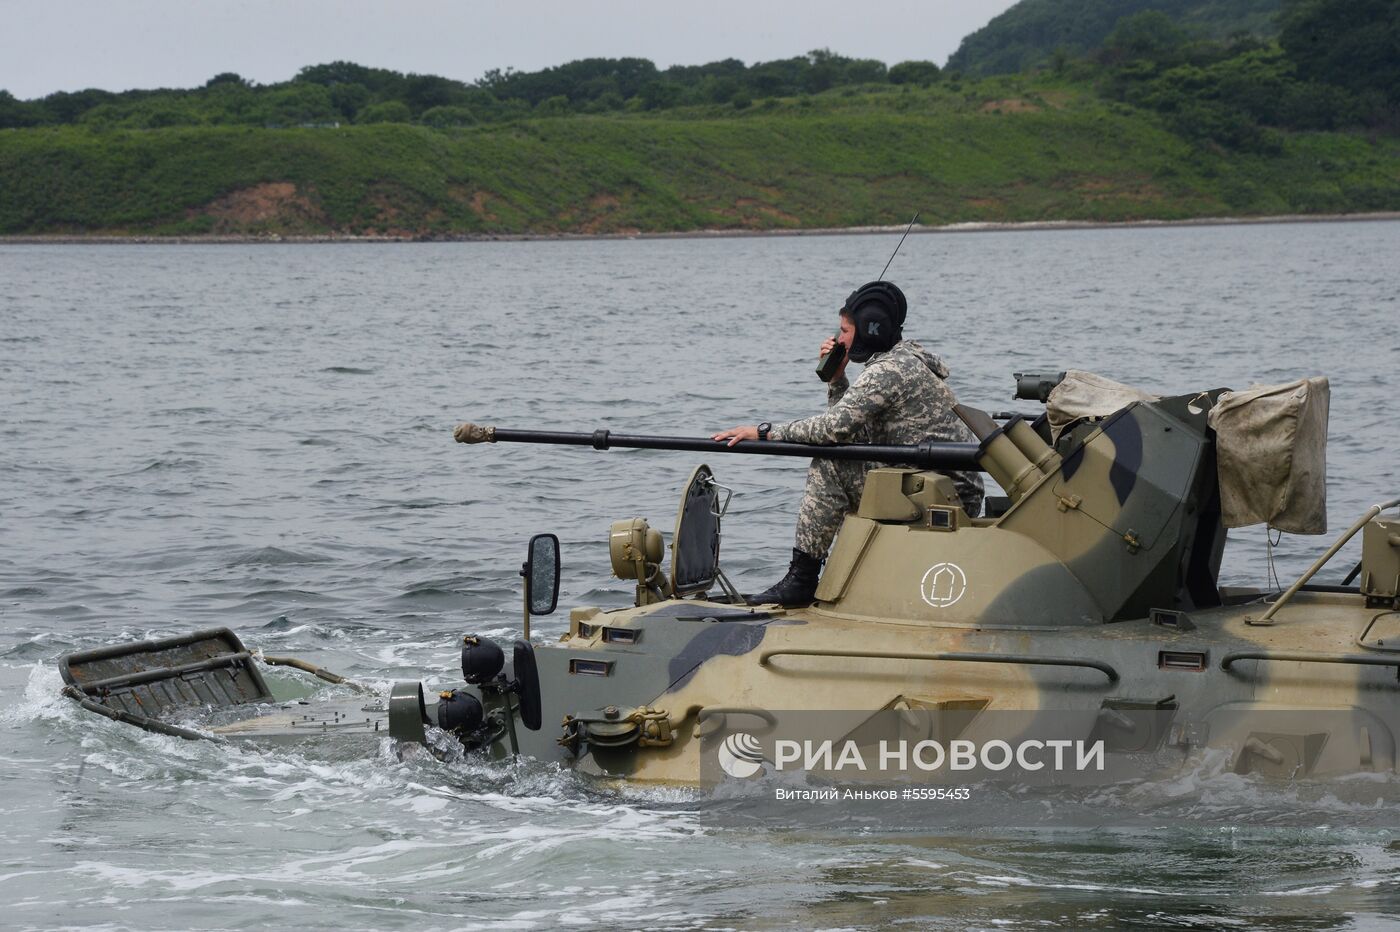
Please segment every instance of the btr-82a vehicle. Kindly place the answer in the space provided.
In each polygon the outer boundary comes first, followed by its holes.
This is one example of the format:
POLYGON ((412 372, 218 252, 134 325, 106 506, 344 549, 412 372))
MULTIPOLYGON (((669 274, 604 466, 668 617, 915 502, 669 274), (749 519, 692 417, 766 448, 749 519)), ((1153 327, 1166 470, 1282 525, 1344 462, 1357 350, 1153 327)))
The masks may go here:
MULTIPOLYGON (((1369 508, 1291 585, 1281 591, 1222 587, 1217 580, 1228 527, 1257 522, 1306 533, 1325 530, 1326 379, 1234 392, 1215 390, 1158 398, 1074 371, 1018 377, 1018 396, 1048 403, 1038 417, 958 409, 978 442, 889 447, 748 442, 731 447, 710 440, 522 431, 461 425, 458 441, 560 443, 852 459, 901 464, 871 470, 858 511, 847 516, 825 565, 813 605, 795 608, 746 604, 720 569, 720 524, 730 498, 707 466, 697 466, 684 490, 668 558, 663 536, 640 517, 616 522, 608 532, 612 571, 635 584, 634 605, 574 608, 562 638, 541 644, 529 634, 530 618, 556 607, 560 567, 558 538, 537 534, 524 567, 525 630, 509 649, 469 634, 462 645, 463 686, 426 699, 421 683, 399 683, 389 696, 279 705, 258 672, 258 660, 227 629, 70 655, 61 662, 67 694, 100 714, 185 737, 270 739, 335 734, 441 744, 447 734, 479 754, 554 762, 605 778, 697 785, 774 768, 777 735, 866 746, 907 738, 950 747, 953 740, 1055 735, 1117 759, 1185 760, 1197 749, 1225 748, 1235 771, 1295 779, 1396 769, 1400 714, 1400 521, 1382 516, 1398 499, 1369 508), (944 469, 986 471, 1004 491, 981 516, 966 514, 944 469), (1362 560, 1337 586, 1314 583, 1316 574, 1359 532, 1362 560), (218 706, 214 723, 193 723, 191 708, 218 706)), ((840 769, 808 747, 808 770, 840 769)), ((1040 768, 1020 757, 1011 770, 1023 777, 1040 768)), ((1004 770, 984 756, 980 772, 1004 770)))

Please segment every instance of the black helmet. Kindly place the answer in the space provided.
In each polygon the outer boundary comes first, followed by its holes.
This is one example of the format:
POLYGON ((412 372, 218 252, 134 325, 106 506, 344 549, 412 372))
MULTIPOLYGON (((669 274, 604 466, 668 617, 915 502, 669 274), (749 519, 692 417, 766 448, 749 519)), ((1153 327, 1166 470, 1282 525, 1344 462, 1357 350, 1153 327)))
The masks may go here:
POLYGON ((891 282, 880 280, 863 285, 850 295, 841 309, 842 313, 850 317, 855 329, 855 336, 848 358, 858 363, 865 363, 873 354, 888 351, 902 339, 902 327, 907 311, 907 301, 900 289, 891 282))

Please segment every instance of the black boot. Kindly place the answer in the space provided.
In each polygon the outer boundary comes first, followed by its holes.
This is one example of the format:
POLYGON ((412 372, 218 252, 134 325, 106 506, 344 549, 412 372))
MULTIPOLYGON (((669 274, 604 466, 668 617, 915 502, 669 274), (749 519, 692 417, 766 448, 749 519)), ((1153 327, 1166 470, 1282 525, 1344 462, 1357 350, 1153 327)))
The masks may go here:
POLYGON ((775 585, 761 593, 746 597, 749 604, 755 605, 776 603, 785 607, 806 606, 814 601, 822 560, 794 548, 792 561, 784 578, 775 585))

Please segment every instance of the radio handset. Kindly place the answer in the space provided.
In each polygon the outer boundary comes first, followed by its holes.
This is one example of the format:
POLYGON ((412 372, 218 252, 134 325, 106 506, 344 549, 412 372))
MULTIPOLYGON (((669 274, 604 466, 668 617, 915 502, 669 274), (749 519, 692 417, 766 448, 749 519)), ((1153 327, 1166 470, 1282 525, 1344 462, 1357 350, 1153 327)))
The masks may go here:
POLYGON ((831 351, 821 356, 816 372, 819 379, 823 382, 829 383, 839 372, 846 357, 847 349, 839 340, 840 335, 838 331, 837 339, 831 351))

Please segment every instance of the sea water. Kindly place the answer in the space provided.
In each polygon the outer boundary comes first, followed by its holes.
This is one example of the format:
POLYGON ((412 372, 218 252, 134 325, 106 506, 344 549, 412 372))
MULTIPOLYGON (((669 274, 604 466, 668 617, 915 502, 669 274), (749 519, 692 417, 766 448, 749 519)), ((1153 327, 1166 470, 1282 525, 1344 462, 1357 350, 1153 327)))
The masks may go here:
MULTIPOLYGON (((607 524, 639 514, 669 533, 683 481, 702 456, 681 453, 452 443, 451 427, 461 419, 509 427, 700 436, 736 424, 794 419, 820 410, 825 392, 811 371, 845 294, 878 273, 895 241, 892 235, 441 244, 0 246, 0 788, 0 927, 25 928, 806 928, 1368 927, 1400 909, 1395 779, 1371 774, 1328 789, 1253 782, 1212 757, 1167 782, 1052 795, 978 786, 974 806, 912 809, 897 821, 830 806, 773 826, 749 792, 600 788, 551 767, 438 758, 381 744, 372 754, 224 747, 157 736, 99 718, 60 698, 56 657, 77 649, 227 624, 255 647, 306 658, 369 683, 425 678, 430 688, 453 685, 460 635, 517 636, 525 539, 554 530, 563 544, 562 604, 626 605, 632 589, 608 573, 607 524)), ((1013 371, 1083 367, 1164 395, 1322 374, 1332 377, 1329 518, 1339 530, 1371 503, 1400 494, 1396 362, 1400 357, 1400 223, 1370 222, 911 235, 888 273, 911 298, 906 334, 947 359, 960 400, 986 409, 1035 409, 1010 399, 1013 371)), ((716 455, 707 460, 735 496, 724 526, 722 565, 741 590, 767 586, 785 569, 804 471, 800 461, 716 455)), ((1251 529, 1232 533, 1221 578, 1232 583, 1290 582, 1327 542, 1251 529)), ((1359 557, 1353 544, 1320 577, 1337 582, 1359 557)), ((535 620, 537 638, 558 636, 564 614, 535 620)))

